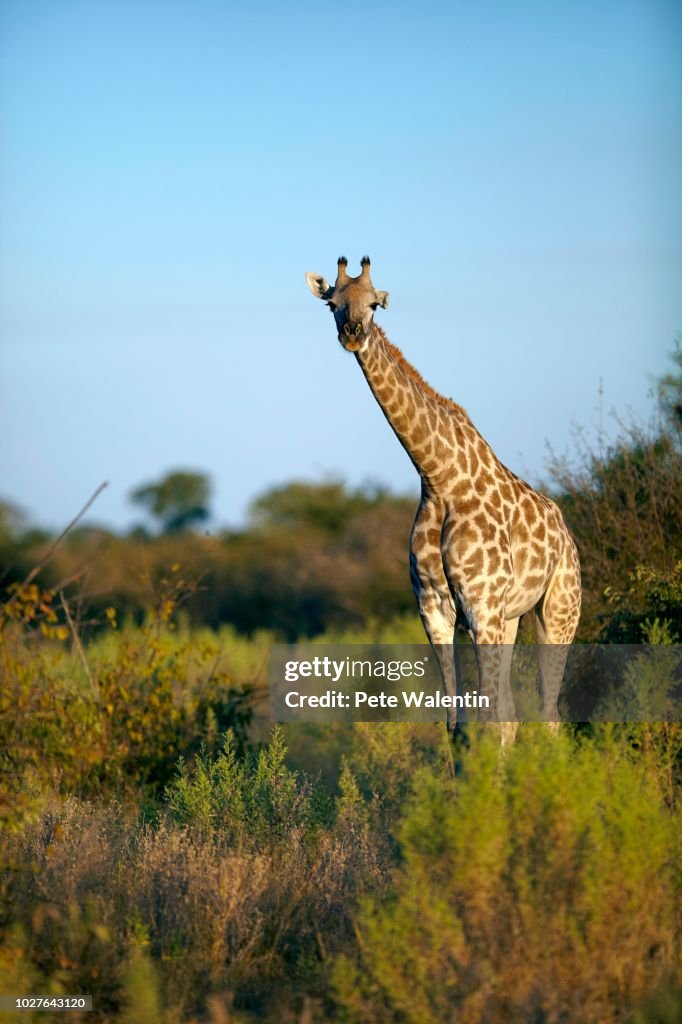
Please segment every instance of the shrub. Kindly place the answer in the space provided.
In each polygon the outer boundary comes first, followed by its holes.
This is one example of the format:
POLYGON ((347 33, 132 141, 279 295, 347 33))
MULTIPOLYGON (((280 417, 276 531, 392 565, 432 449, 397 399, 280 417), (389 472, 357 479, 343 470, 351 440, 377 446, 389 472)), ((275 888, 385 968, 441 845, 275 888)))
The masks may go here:
POLYGON ((301 778, 285 765, 286 749, 281 729, 275 728, 267 745, 258 753, 239 759, 234 734, 228 733, 225 737, 223 748, 214 759, 202 752, 190 769, 181 759, 174 781, 166 788, 166 797, 173 820, 193 827, 204 833, 220 834, 235 842, 247 841, 257 845, 290 838, 295 833, 304 836, 328 821, 329 802, 322 790, 305 777, 301 778))
POLYGON ((235 684, 220 637, 204 632, 196 634, 186 626, 177 629, 174 617, 177 601, 166 593, 141 627, 127 626, 119 630, 112 610, 109 631, 85 648, 71 630, 57 614, 55 594, 35 586, 16 588, 0 611, 0 823, 16 828, 37 809, 46 792, 55 787, 63 793, 118 793, 140 787, 154 795, 171 779, 179 755, 192 756, 203 743, 212 748, 225 728, 230 728, 238 745, 243 745, 252 713, 252 686, 235 684))
MULTIPOLYGON (((580 638, 589 641, 598 640, 601 634, 610 642, 643 642, 639 626, 649 613, 643 600, 643 580, 636 581, 642 566, 648 574, 670 577, 682 555, 682 438, 679 415, 682 399, 682 353, 678 346, 673 356, 677 370, 662 380, 658 390, 658 416, 648 425, 614 416, 615 435, 608 439, 600 429, 596 444, 587 439, 584 432, 576 430, 570 457, 549 456, 548 472, 555 497, 576 540, 581 558, 583 593, 580 638), (626 638, 608 634, 613 595, 630 589, 623 610, 629 607, 635 618, 621 618, 618 627, 633 626, 626 638)), ((679 573, 676 602, 679 607, 679 573)))
POLYGON ((209 996, 230 993, 225 1005, 243 1010, 249 1020, 298 1018, 293 1009, 304 993, 318 1000, 328 997, 328 968, 335 953, 353 943, 352 911, 359 896, 380 889, 387 872, 379 859, 366 808, 348 765, 344 768, 336 806, 312 781, 287 769, 282 734, 278 730, 258 754, 239 756, 233 737, 228 737, 217 755, 202 754, 191 768, 183 765, 168 790, 168 810, 151 825, 117 804, 53 799, 37 818, 16 833, 0 835, 0 858, 6 870, 0 878, 0 963, 26 992, 29 980, 43 992, 92 992, 99 1019, 178 1021, 204 1011, 209 996))
POLYGON ((644 761, 634 762, 623 748, 612 744, 602 752, 589 745, 572 746, 565 737, 553 742, 539 728, 527 727, 520 742, 501 760, 492 743, 480 738, 464 758, 464 771, 456 782, 447 783, 429 767, 417 773, 409 806, 398 831, 402 861, 389 896, 364 902, 358 918, 358 956, 340 958, 334 975, 339 997, 349 1021, 431 1024, 456 1020, 462 1024, 481 1024, 490 1020, 555 1022, 573 1020, 604 1023, 619 1020, 679 968, 679 815, 667 808, 655 775, 644 761))
POLYGON ((649 566, 640 565, 627 576, 627 586, 619 588, 606 588, 605 594, 610 610, 604 617, 600 638, 603 642, 624 644, 651 643, 679 643, 682 638, 682 559, 667 571, 657 570, 649 566))

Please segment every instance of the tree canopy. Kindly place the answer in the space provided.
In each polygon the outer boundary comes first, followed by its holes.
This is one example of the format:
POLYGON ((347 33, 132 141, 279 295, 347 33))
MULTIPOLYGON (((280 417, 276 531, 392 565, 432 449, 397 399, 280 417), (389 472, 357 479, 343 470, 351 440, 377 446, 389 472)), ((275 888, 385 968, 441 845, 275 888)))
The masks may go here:
POLYGON ((206 474, 187 470, 175 470, 167 474, 157 482, 146 483, 130 493, 130 501, 146 509, 159 522, 162 533, 180 533, 208 519, 210 515, 209 504, 211 489, 210 479, 206 474))

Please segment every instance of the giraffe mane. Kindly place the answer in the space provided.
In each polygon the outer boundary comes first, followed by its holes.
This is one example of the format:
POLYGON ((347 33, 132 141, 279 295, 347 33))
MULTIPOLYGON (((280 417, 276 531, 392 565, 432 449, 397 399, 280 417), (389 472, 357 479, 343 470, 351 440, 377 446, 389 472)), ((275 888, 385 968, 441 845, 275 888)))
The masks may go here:
POLYGON ((374 328, 380 336, 397 364, 417 385, 423 392, 436 400, 443 406, 463 416, 470 422, 469 415, 463 407, 441 394, 428 384, 416 368, 406 359, 401 350, 390 341, 380 326, 374 323, 374 328))

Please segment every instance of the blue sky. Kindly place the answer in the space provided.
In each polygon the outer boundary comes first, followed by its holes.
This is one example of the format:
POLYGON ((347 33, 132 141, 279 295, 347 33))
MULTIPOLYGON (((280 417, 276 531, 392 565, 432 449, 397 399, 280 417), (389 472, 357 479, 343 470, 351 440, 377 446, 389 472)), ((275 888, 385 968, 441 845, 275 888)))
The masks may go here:
POLYGON ((432 385, 463 404, 504 462, 535 481, 542 475, 547 441, 558 451, 570 451, 572 421, 592 430, 601 379, 605 406, 647 415, 651 376, 662 373, 682 321, 682 46, 682 10, 678 3, 653 0, 324 5, 208 2, 90 2, 6 0, 0 8, 0 367, 4 392, 0 492, 44 525, 67 522, 101 480, 111 481, 91 517, 121 527, 140 517, 125 499, 131 488, 179 466, 206 470, 214 479, 216 521, 238 523, 255 494, 286 479, 342 475, 354 484, 372 477, 400 490, 416 489, 414 470, 381 415, 353 358, 339 348, 328 311, 306 290, 306 269, 333 276, 338 254, 348 255, 351 273, 367 251, 375 285, 391 292, 390 308, 377 319, 432 385))

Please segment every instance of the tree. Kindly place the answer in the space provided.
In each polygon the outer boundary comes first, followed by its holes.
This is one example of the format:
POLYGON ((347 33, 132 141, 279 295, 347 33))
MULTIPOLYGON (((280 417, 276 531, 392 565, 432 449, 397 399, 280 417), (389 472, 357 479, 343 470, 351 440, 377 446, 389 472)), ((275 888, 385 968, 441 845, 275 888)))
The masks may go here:
POLYGON ((675 348, 671 355, 674 366, 673 370, 661 378, 658 382, 658 399, 661 410, 669 425, 676 431, 682 431, 682 336, 676 340, 675 348))
POLYGON ((261 495, 251 504, 250 513, 252 523, 259 528, 305 528, 319 530, 332 536, 337 536, 343 533, 351 519, 358 514, 367 512, 381 505, 402 504, 404 499, 390 494, 387 489, 378 484, 368 483, 355 490, 349 490, 341 479, 332 479, 321 482, 292 481, 282 486, 272 488, 261 495))
POLYGON ((160 523, 162 533, 180 533, 209 518, 209 503, 211 488, 210 479, 206 474, 188 471, 176 470, 167 474, 159 482, 144 484, 130 493, 130 501, 143 507, 160 523))
POLYGON ((572 457, 552 458, 548 466, 554 494, 579 547, 583 580, 583 608, 581 638, 589 640, 605 639, 615 642, 641 642, 645 624, 662 618, 663 610, 651 595, 667 593, 664 619, 676 636, 679 626, 679 564, 682 559, 682 436, 680 414, 682 407, 682 352, 678 346, 673 354, 674 370, 657 382, 658 414, 649 425, 616 417, 617 435, 608 443, 595 446, 577 431, 572 457), (671 587, 677 587, 678 597, 673 601, 671 587), (608 624, 615 617, 614 629, 608 624))
POLYGON ((3 547, 15 542, 24 531, 25 527, 25 523, 24 516, 20 508, 13 503, 5 500, 0 500, 0 546, 3 547))

